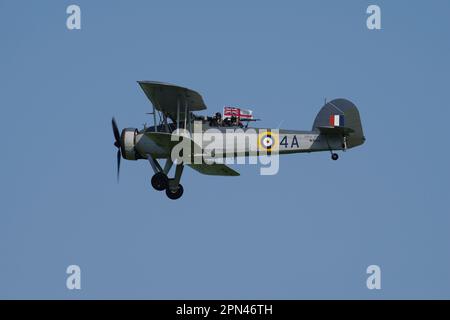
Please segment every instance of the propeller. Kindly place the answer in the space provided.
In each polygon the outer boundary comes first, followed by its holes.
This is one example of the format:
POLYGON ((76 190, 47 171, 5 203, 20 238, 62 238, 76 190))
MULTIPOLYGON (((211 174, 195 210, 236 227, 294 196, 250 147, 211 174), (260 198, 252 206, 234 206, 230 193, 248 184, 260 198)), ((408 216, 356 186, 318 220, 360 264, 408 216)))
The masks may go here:
POLYGON ((114 116, 112 119, 112 126, 115 139, 114 146, 118 149, 117 154, 117 181, 119 181, 120 168, 121 158, 121 140, 119 130, 116 122, 114 116))

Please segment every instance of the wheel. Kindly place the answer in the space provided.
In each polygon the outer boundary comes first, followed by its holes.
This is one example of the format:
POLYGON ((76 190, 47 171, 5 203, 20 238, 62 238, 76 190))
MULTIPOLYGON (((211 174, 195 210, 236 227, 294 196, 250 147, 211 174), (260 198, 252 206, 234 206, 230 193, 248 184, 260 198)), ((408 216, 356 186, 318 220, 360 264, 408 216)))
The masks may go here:
POLYGON ((166 189, 166 193, 167 197, 173 200, 179 199, 182 195, 184 191, 183 187, 180 183, 177 190, 173 191, 168 188, 166 189))
POLYGON ((334 160, 335 161, 339 159, 339 155, 335 153, 333 153, 331 157, 333 161, 334 160))
POLYGON ((165 190, 168 186, 168 178, 164 173, 160 172, 158 172, 152 177, 151 182, 153 188, 159 191, 165 190))

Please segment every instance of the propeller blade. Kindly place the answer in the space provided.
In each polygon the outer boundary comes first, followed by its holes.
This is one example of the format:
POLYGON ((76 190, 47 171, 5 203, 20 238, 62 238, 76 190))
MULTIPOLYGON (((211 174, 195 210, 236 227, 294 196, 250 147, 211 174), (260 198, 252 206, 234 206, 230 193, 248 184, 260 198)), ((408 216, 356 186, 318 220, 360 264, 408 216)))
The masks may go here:
POLYGON ((114 117, 112 119, 112 126, 115 139, 115 141, 114 145, 118 148, 120 148, 120 135, 118 127, 114 117))
POLYGON ((119 181, 120 169, 121 157, 121 153, 120 149, 118 149, 117 154, 117 181, 119 181))

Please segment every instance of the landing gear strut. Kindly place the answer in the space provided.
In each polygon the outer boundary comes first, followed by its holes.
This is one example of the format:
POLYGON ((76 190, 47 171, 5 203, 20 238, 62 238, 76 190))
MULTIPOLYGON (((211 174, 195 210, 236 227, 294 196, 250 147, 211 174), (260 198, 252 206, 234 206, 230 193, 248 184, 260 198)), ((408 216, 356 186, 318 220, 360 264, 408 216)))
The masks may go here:
POLYGON ((169 179, 169 181, 168 186, 166 190, 166 194, 168 198, 174 200, 178 199, 182 196, 184 191, 183 186, 179 183, 180 181, 184 166, 182 164, 176 166, 175 175, 174 179, 169 179))
POLYGON ((147 155, 147 158, 151 166, 155 173, 151 179, 151 183, 154 189, 161 191, 165 190, 167 197, 173 200, 179 199, 183 194, 184 190, 182 185, 179 183, 180 181, 184 166, 181 164, 176 166, 175 175, 173 179, 168 179, 168 174, 173 164, 171 158, 167 159, 164 169, 161 167, 157 160, 152 157, 151 155, 147 155))
MULTIPOLYGON (((334 153, 330 145, 327 134, 326 137, 325 135, 326 139, 326 140, 329 150, 331 154, 331 159, 335 161, 339 159, 339 155, 336 153, 334 153)), ((345 152, 346 144, 346 139, 344 139, 344 142, 345 146, 344 144, 343 148, 345 152)))

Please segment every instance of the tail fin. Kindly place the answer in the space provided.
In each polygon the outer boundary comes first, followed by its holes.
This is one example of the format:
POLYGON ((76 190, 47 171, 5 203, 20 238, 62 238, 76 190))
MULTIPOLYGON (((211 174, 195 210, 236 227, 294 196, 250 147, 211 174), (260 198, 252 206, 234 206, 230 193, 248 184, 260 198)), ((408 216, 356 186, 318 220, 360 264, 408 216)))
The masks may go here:
POLYGON ((325 104, 317 115, 313 125, 313 131, 323 131, 323 129, 345 129, 343 130, 336 130, 336 134, 346 132, 348 148, 354 147, 364 143, 365 139, 358 109, 351 101, 344 99, 335 99, 325 104))

